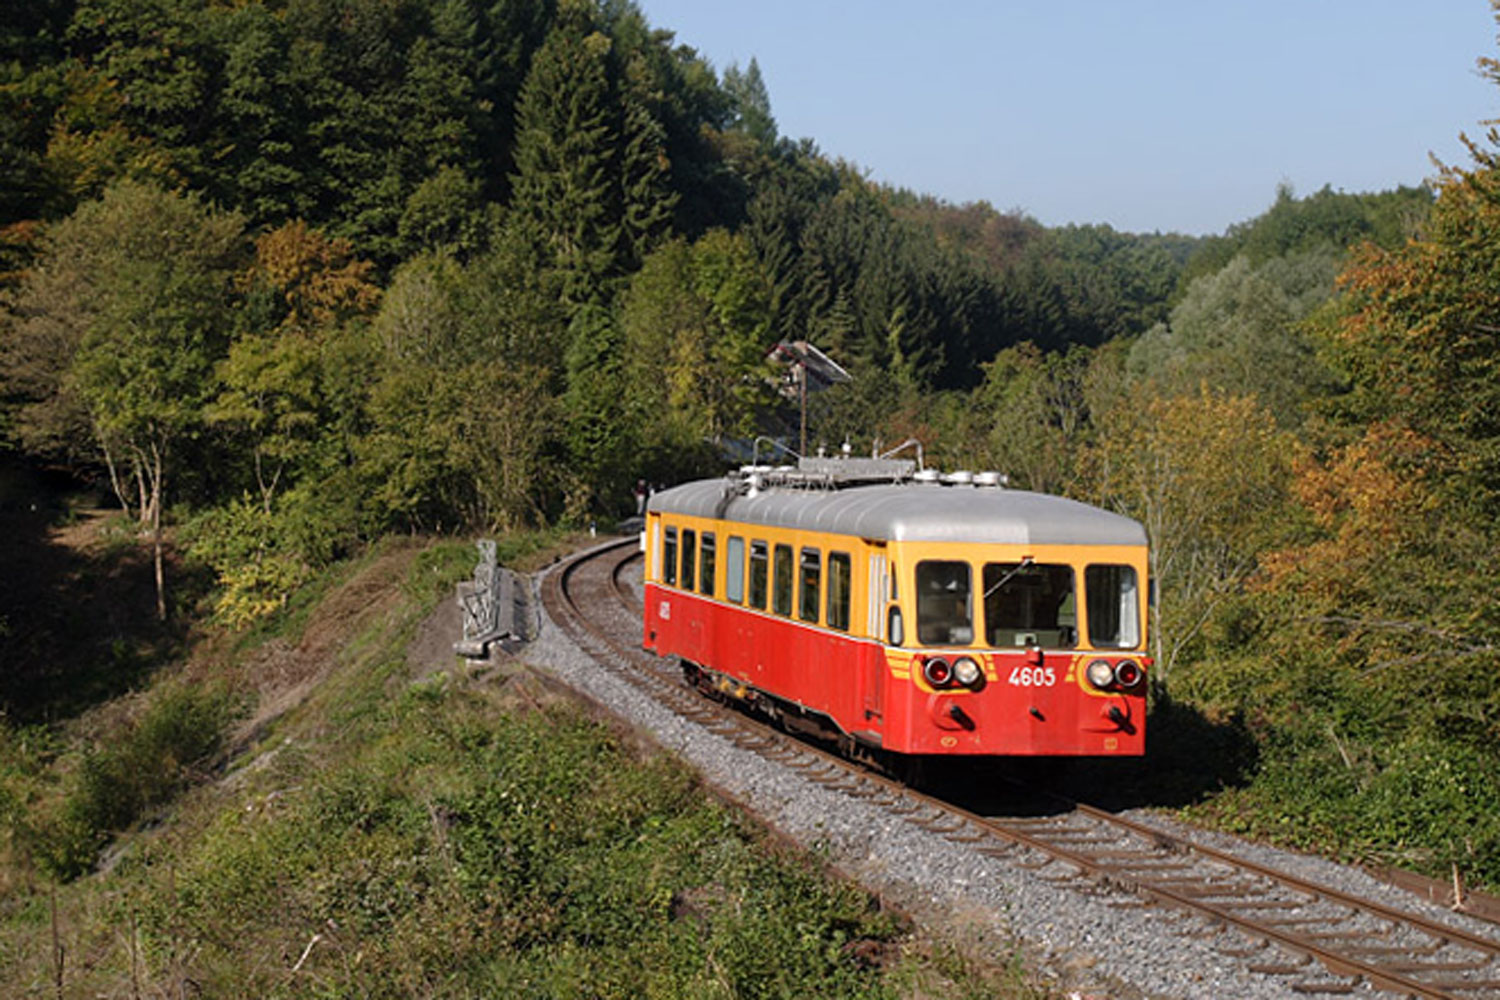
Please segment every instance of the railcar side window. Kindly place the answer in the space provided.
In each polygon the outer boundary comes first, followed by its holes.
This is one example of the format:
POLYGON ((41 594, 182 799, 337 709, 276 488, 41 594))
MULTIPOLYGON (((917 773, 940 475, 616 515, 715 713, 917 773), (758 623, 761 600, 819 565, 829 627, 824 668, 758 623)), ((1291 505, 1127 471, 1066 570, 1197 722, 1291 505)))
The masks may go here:
POLYGON ((750 602, 753 607, 764 610, 767 606, 768 586, 768 544, 763 541, 753 541, 751 546, 750 565, 750 602))
POLYGON ((848 631, 850 623, 851 591, 851 559, 847 553, 831 552, 828 557, 827 623, 829 627, 843 631, 848 631))
POLYGON ((710 597, 714 596, 716 577, 716 537, 714 533, 705 532, 702 537, 700 551, 700 561, 699 588, 701 593, 710 597))
POLYGON ((744 598, 745 550, 744 539, 737 536, 730 536, 727 546, 726 583, 726 598, 733 603, 742 603, 744 598))
POLYGON ((683 529, 682 535, 681 585, 684 590, 692 591, 695 587, 696 535, 695 531, 688 529, 683 529))
POLYGON ((819 617, 819 606, 821 583, 821 554, 819 550, 805 547, 801 552, 800 569, 800 586, 798 615, 804 621, 816 623, 819 617))
POLYGON ((677 579, 678 533, 676 527, 666 527, 665 532, 665 538, 663 552, 663 582, 668 585, 675 585, 677 579))
POLYGON ((1077 609, 1073 569, 1066 565, 1045 565, 1023 560, 1019 563, 987 563, 983 575, 983 599, 986 643, 992 647, 1028 647, 1069 648, 1077 643, 1077 609))
POLYGON ((1140 644, 1139 623, 1140 619, 1139 592, 1135 568, 1127 565, 1090 565, 1085 570, 1089 639, 1094 647, 1135 648, 1140 644))
POLYGON ((969 645, 973 640, 971 597, 971 570, 969 564, 959 561, 929 561, 918 562, 916 569, 917 633, 918 643, 925 645, 969 645))
POLYGON ((793 594, 793 554, 790 546, 778 544, 774 550, 772 609, 776 614, 790 616, 792 612, 793 594))

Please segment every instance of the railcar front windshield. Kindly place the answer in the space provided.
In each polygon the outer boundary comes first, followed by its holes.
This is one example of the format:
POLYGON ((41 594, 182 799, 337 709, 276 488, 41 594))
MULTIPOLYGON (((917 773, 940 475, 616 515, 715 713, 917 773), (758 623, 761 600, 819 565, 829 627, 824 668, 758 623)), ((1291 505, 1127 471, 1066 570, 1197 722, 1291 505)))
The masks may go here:
POLYGON ((986 644, 992 647, 1003 648, 1031 647, 1066 648, 1074 646, 1077 640, 1077 603, 1072 566, 1039 564, 1028 560, 1018 563, 987 563, 983 572, 983 596, 986 644))

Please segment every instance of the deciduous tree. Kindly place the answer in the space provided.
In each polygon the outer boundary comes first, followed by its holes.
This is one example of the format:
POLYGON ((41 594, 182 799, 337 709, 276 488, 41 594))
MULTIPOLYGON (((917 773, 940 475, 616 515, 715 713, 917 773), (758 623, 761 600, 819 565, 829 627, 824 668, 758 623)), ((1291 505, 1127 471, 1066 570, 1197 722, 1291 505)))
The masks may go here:
POLYGON ((89 413, 101 447, 117 442, 129 457, 143 485, 151 531, 159 617, 167 615, 162 545, 164 508, 180 456, 178 448, 202 426, 203 408, 214 390, 213 367, 226 348, 235 271, 243 262, 245 247, 241 217, 207 207, 195 196, 174 193, 126 180, 110 187, 99 201, 86 204, 60 226, 51 258, 62 252, 84 255, 90 263, 82 277, 83 308, 69 318, 67 332, 77 345, 66 374, 89 413))
POLYGON ((1222 395, 1203 387, 1196 395, 1118 398, 1112 408, 1099 407, 1094 415, 1098 436, 1086 455, 1094 500, 1141 520, 1150 543, 1150 571, 1157 590, 1156 620, 1152 639, 1159 678, 1167 681, 1218 608, 1237 594, 1257 567, 1259 555, 1277 541, 1286 507, 1290 457, 1297 446, 1253 397, 1222 395))

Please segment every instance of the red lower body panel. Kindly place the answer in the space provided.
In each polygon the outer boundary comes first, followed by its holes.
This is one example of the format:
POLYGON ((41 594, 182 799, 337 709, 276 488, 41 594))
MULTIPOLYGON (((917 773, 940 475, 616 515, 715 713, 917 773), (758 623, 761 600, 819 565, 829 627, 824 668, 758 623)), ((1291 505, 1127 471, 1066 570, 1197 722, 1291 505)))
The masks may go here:
POLYGON ((1071 652, 1044 653, 1039 664, 1024 651, 939 651, 938 656, 970 655, 981 661, 987 680, 979 690, 934 690, 920 680, 920 665, 912 651, 894 649, 782 617, 717 602, 689 593, 647 584, 644 646, 664 656, 676 656, 739 680, 756 689, 828 717, 841 730, 897 753, 982 755, 1127 756, 1144 753, 1144 694, 1105 694, 1086 688, 1078 674, 1089 657, 1071 652))

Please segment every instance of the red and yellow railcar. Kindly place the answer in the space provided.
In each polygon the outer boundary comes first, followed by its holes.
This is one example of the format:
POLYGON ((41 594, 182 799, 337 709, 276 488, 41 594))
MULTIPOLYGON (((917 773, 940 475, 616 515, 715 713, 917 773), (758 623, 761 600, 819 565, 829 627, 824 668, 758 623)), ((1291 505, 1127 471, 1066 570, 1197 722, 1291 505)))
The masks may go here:
POLYGON ((1147 547, 1144 529, 1133 520, 1069 499, 1003 488, 997 476, 916 472, 910 463, 828 458, 777 469, 751 467, 725 479, 690 483, 655 494, 648 505, 645 531, 645 647, 681 659, 691 679, 819 724, 862 746, 900 754, 1027 756, 1138 755, 1144 752, 1147 547))

